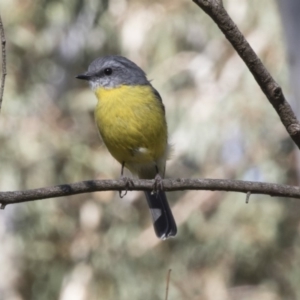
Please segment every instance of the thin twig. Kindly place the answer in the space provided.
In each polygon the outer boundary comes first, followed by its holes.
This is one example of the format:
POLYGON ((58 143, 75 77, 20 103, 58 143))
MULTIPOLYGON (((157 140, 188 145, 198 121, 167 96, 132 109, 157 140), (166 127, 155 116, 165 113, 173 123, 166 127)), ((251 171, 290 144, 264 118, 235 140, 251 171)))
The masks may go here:
POLYGON ((224 8, 222 0, 192 0, 196 4, 206 12, 214 21, 223 33, 247 66, 264 93, 276 111, 287 131, 299 149, 300 147, 300 124, 290 105, 285 98, 281 88, 272 77, 236 25, 230 17, 224 8))
POLYGON ((250 199, 251 194, 252 193, 248 191, 246 195, 246 204, 248 204, 250 199))
POLYGON ((0 16, 0 33, 1 39, 2 57, 2 74, 1 78, 0 95, 0 112, 1 110, 3 97, 5 84, 5 78, 7 74, 6 67, 6 43, 4 27, 2 22, 1 15, 0 16))
POLYGON ((170 280, 170 275, 172 270, 170 269, 169 268, 167 276, 166 289, 165 300, 168 300, 169 284, 170 280))
MULTIPOLYGON (((79 182, 70 184, 66 184, 43 188, 20 191, 12 191, 0 192, 0 204, 4 205, 45 199, 87 193, 112 190, 118 191, 126 189, 139 191, 143 190, 153 190, 154 180, 143 180, 133 179, 132 184, 128 187, 123 179, 119 180, 92 180, 79 182)), ((300 199, 300 187, 278 184, 257 182, 234 180, 212 179, 164 179, 162 182, 165 191, 194 190, 203 190, 240 192, 244 193, 259 194, 274 196, 300 199)))

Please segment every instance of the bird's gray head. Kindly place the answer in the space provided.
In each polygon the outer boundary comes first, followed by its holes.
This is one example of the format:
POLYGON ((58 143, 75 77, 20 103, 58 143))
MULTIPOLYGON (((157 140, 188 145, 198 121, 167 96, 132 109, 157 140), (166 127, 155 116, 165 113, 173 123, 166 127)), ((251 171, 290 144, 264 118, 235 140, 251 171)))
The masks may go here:
POLYGON ((109 88, 113 88, 122 85, 145 85, 149 84, 149 83, 143 70, 131 61, 124 57, 115 55, 100 57, 93 61, 88 67, 88 71, 84 73, 77 76, 76 78, 88 81, 92 89, 95 90, 100 87, 109 88))

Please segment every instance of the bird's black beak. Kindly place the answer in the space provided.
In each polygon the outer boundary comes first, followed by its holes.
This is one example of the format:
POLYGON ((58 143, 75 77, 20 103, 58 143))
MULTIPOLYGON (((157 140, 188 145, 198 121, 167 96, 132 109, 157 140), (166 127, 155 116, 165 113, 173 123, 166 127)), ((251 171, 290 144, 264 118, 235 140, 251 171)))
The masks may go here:
POLYGON ((91 75, 89 75, 85 73, 84 74, 80 74, 76 76, 77 79, 86 80, 87 80, 87 81, 91 79, 91 75))

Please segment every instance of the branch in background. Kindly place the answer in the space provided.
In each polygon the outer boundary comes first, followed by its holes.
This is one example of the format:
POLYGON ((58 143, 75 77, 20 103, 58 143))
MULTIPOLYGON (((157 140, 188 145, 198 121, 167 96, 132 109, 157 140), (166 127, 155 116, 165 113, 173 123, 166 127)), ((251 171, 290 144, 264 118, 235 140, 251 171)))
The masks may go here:
POLYGON ((289 104, 285 98, 281 88, 272 77, 261 61, 251 47, 243 35, 239 30, 224 8, 222 0, 192 0, 212 18, 245 63, 266 96, 275 109, 287 131, 300 150, 300 124, 289 104))
MULTIPOLYGON (((239 192, 255 194, 262 194, 281 197, 296 198, 300 199, 300 187, 278 184, 257 182, 234 180, 212 179, 163 179, 164 191, 195 190, 230 191, 235 192, 239 192)), ((90 180, 69 184, 58 185, 56 186, 29 190, 0 192, 0 200, 1 208, 5 208, 6 205, 11 204, 58 197, 101 191, 115 190, 116 191, 126 190, 126 180, 90 180)), ((135 179, 130 182, 129 190, 134 190, 138 191, 145 190, 153 190, 154 180, 139 180, 135 179)))
POLYGON ((4 90, 5 82, 5 78, 7 74, 6 67, 6 47, 5 49, 6 42, 4 28, 1 17, 0 15, 0 34, 1 38, 2 56, 2 74, 1 78, 0 95, 0 112, 1 110, 2 102, 4 90))

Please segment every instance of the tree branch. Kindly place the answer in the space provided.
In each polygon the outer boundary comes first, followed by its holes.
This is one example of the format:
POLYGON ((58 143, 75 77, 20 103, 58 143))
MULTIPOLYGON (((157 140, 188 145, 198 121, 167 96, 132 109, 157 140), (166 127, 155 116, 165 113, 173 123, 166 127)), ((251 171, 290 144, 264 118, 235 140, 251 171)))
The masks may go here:
POLYGON ((224 8, 222 0, 192 0, 212 18, 245 63, 269 101, 275 109, 287 131, 300 150, 300 124, 290 105, 285 98, 281 88, 272 77, 261 61, 251 47, 243 35, 239 30, 224 8))
MULTIPOLYGON (((246 64, 264 93, 274 107, 291 137, 300 149, 300 125, 290 106, 285 99, 281 89, 271 76, 239 30, 226 12, 224 8, 221 0, 192 0, 201 8, 214 20, 229 41, 246 64)), ((241 192, 247 194, 246 201, 248 201, 251 194, 261 194, 273 196, 295 198, 300 199, 300 187, 278 184, 234 180, 212 179, 164 179, 163 184, 165 191, 191 190, 203 190, 241 192)), ((21 191, 14 191, 0 192, 0 200, 1 208, 4 209, 6 205, 11 204, 79 194, 101 191, 116 190, 114 191, 126 190, 126 182, 123 180, 90 180, 70 184, 66 184, 43 188, 21 191)), ((2 77, 0 89, 0 110, 3 95, 6 72, 6 57, 4 28, 0 16, 0 30, 2 49, 2 77)), ((133 180, 128 190, 153 190, 154 180, 133 180)))
POLYGON ((4 28, 1 17, 0 15, 0 34, 1 38, 2 56, 2 72, 0 90, 0 112, 1 110, 2 102, 4 90, 5 84, 5 78, 7 74, 6 67, 6 47, 5 49, 6 42, 4 28))
MULTIPOLYGON (((296 198, 300 199, 300 187, 278 184, 257 182, 234 180, 212 179, 163 179, 164 191, 195 190, 202 190, 242 192, 247 194, 262 194, 281 197, 296 198)), ((11 204, 45 199, 50 198, 54 198, 92 192, 113 190, 117 191, 126 190, 126 182, 123 180, 90 180, 70 184, 66 184, 43 188, 20 191, 14 191, 0 192, 0 200, 1 208, 5 208, 6 205, 11 204)), ((145 190, 153 190, 154 180, 143 180, 133 179, 132 182, 128 190, 134 190, 138 191, 145 190)))

